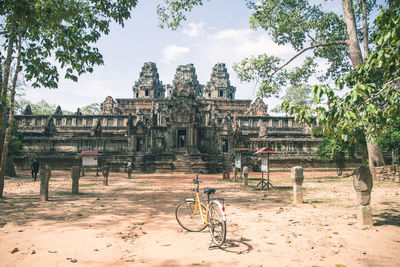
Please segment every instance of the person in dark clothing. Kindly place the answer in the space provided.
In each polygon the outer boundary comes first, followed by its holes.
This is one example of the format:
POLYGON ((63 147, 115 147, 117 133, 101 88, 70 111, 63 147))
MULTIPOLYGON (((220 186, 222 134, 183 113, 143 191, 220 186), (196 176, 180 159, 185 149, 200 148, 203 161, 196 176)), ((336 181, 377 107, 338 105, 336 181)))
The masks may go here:
POLYGON ((32 163, 31 167, 32 171, 32 177, 34 180, 35 181, 36 181, 37 175, 38 171, 39 173, 39 168, 40 166, 39 161, 35 158, 32 163))

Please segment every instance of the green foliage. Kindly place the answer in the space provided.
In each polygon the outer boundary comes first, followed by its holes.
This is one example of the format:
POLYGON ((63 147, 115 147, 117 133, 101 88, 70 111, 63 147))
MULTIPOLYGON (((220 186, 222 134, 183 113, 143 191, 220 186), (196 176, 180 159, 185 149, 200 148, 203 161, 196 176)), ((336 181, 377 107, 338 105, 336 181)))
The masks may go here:
POLYGON ((22 38, 22 61, 25 77, 35 87, 57 88, 59 77, 57 64, 52 63, 56 60, 65 71, 65 78, 76 81, 81 74, 93 71, 93 66, 103 64, 103 58, 97 48, 92 45, 99 40, 101 34, 109 34, 110 23, 114 21, 123 26, 123 22, 130 17, 130 11, 136 4, 137 0, 120 0, 116 1, 108 0, 22 0, 18 1, 0 1, 0 31, 4 32, 1 45, 5 47, 9 39, 18 32, 22 38))
POLYGON ((346 161, 349 159, 354 159, 356 155, 357 147, 355 145, 351 145, 347 142, 343 142, 342 140, 333 138, 327 138, 325 137, 322 142, 318 145, 318 149, 317 154, 323 161, 328 162, 334 161, 338 169, 338 175, 341 175, 342 171, 346 166, 346 161))
POLYGON ((98 103, 93 103, 83 107, 80 109, 83 115, 97 115, 99 114, 101 110, 100 109, 100 104, 98 103))
POLYGON ((49 115, 53 114, 56 108, 56 105, 47 103, 45 100, 42 100, 35 104, 31 104, 32 113, 35 115, 49 115))
POLYGON ((8 156, 14 156, 20 154, 23 148, 22 141, 23 135, 17 131, 17 127, 14 123, 11 133, 10 140, 8 146, 8 156))
POLYGON ((396 8, 383 10, 375 22, 377 29, 375 43, 376 47, 370 54, 369 58, 360 66, 352 71, 343 78, 336 82, 342 88, 346 86, 353 87, 352 90, 344 94, 338 94, 338 91, 326 86, 314 86, 314 93, 318 102, 323 103, 322 99, 326 98, 326 103, 315 108, 305 110, 298 107, 293 107, 286 103, 285 108, 290 112, 296 112, 298 117, 301 119, 307 116, 315 116, 319 125, 323 127, 322 133, 334 132, 340 138, 345 141, 357 136, 356 132, 364 128, 366 136, 376 138, 392 128, 398 126, 398 119, 400 116, 400 92, 399 88, 400 82, 400 42, 398 36, 400 36, 400 10, 398 6, 396 8))
POLYGON ((161 28, 167 27, 175 30, 180 26, 182 22, 186 20, 186 16, 185 13, 190 12, 193 7, 202 5, 204 0, 165 0, 165 6, 157 5, 157 13, 161 28))
MULTIPOLYGON (((299 107, 311 105, 313 103, 313 99, 312 88, 310 85, 299 85, 297 86, 291 86, 286 89, 285 95, 280 98, 282 100, 292 105, 301 106, 299 107)), ((271 110, 271 111, 276 112, 281 112, 283 111, 280 105, 271 110)))
POLYGON ((400 119, 397 120, 398 123, 396 127, 392 127, 385 129, 382 133, 377 139, 377 143, 384 149, 392 153, 393 158, 392 159, 392 164, 398 163, 398 159, 400 158, 400 119))
MULTIPOLYGON (((293 58, 278 68, 274 65, 270 77, 260 77, 261 85, 266 80, 272 80, 276 77, 280 80, 282 77, 292 85, 297 85, 303 83, 307 83, 310 77, 316 73, 317 59, 325 59, 328 64, 327 71, 318 77, 322 81, 332 78, 337 78, 350 69, 349 55, 345 45, 346 35, 346 27, 342 17, 336 13, 324 11, 321 5, 312 5, 307 1, 291 1, 293 0, 279 1, 264 0, 262 1, 248 1, 248 7, 254 11, 250 19, 251 27, 255 29, 260 28, 266 31, 272 38, 274 42, 280 45, 290 45, 294 50, 298 52, 293 58), (298 56, 309 50, 314 53, 304 60, 303 65, 292 70, 286 69, 286 65, 298 56)), ((277 91, 288 85, 282 83, 274 89, 277 91)), ((262 87, 259 90, 264 91, 262 87)))

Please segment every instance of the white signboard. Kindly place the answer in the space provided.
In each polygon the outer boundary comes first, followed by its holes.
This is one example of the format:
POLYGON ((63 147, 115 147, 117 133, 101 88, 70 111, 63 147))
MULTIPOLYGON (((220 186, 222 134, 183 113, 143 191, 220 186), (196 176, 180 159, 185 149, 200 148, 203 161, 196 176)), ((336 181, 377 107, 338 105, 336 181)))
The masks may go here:
POLYGON ((98 157, 96 156, 83 156, 82 159, 82 166, 98 166, 98 157))
POLYGON ((235 161, 235 167, 241 169, 241 154, 236 154, 235 161))
POLYGON ((267 157, 262 156, 264 157, 261 158, 261 171, 263 172, 267 172, 268 164, 267 157))

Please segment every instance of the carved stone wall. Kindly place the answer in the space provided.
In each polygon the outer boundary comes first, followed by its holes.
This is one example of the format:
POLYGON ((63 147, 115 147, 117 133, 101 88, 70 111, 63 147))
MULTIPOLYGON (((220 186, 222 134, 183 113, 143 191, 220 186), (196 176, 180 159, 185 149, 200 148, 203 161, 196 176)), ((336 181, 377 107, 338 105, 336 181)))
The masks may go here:
POLYGON ((230 84, 229 75, 227 71, 226 65, 223 63, 218 63, 213 67, 211 75, 210 80, 206 85, 204 91, 204 98, 220 99, 224 99, 235 100, 235 95, 236 88, 230 84))
POLYGON ((223 170, 230 169, 234 154, 234 148, 249 148, 243 159, 250 170, 258 170, 260 159, 251 155, 261 148, 267 146, 281 153, 271 158, 271 162, 276 162, 283 166, 304 161, 304 167, 309 163, 316 164, 317 160, 315 154, 320 139, 312 136, 295 122, 293 117, 268 115, 265 103, 259 98, 254 101, 248 100, 234 100, 234 98, 213 96, 212 92, 217 92, 222 88, 225 96, 230 93, 234 94, 235 88, 230 85, 228 73, 224 64, 216 64, 206 89, 211 92, 211 97, 203 96, 203 86, 199 84, 193 64, 184 65, 177 68, 168 97, 140 95, 143 90, 151 90, 162 94, 161 83, 154 63, 145 63, 138 82, 135 83, 134 92, 139 92, 138 98, 114 99, 109 95, 101 105, 101 113, 97 115, 83 115, 79 112, 73 115, 62 115, 61 107, 55 115, 32 115, 28 107, 26 114, 15 117, 19 130, 23 135, 23 154, 15 158, 17 167, 28 168, 33 156, 55 168, 67 169, 80 163, 79 152, 86 150, 95 150, 100 152, 100 164, 109 164, 113 170, 124 170, 125 162, 132 162, 134 171, 158 171, 163 172, 172 171, 193 172, 201 170, 211 172, 219 172, 223 170))
POLYGON ((145 62, 140 73, 139 79, 132 88, 133 92, 134 98, 138 99, 139 98, 146 98, 153 99, 151 98, 162 99, 165 97, 165 88, 162 83, 159 79, 159 75, 157 69, 156 64, 152 62, 145 62))
POLYGON ((397 182, 395 183, 400 183, 400 165, 387 165, 385 166, 379 167, 375 167, 374 170, 374 175, 377 180, 388 181, 397 182))

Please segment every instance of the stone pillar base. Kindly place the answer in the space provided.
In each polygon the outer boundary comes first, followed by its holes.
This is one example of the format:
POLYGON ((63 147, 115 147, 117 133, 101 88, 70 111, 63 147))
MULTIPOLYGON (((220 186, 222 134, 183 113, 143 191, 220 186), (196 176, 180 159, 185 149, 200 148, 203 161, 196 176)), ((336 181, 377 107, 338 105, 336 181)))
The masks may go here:
POLYGON ((372 215, 372 209, 370 205, 366 205, 368 206, 358 206, 357 209, 357 223, 362 226, 373 226, 372 215))
POLYGON ((302 189, 302 185, 296 184, 295 184, 293 186, 293 204, 303 204, 303 198, 302 189))

